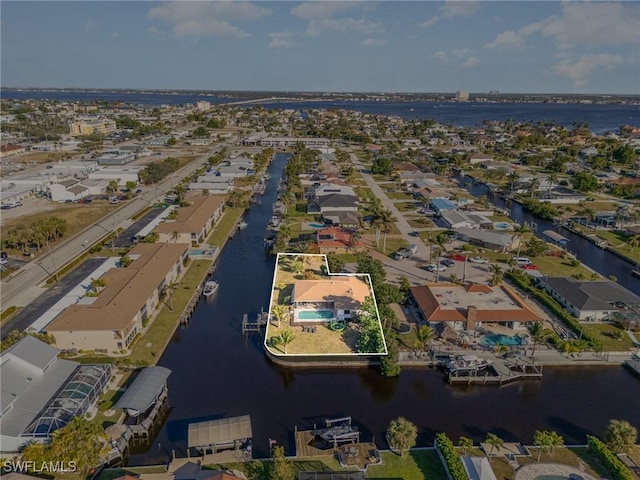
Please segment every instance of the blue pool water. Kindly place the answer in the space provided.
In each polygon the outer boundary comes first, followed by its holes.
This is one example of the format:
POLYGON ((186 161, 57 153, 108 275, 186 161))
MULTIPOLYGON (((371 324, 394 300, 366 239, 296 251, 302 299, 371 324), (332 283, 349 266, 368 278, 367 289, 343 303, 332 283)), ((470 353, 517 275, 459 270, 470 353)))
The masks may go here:
POLYGON ((507 230, 512 228, 510 223, 505 222, 497 222, 493 224, 494 229, 497 230, 507 230))
POLYGON ((331 310, 304 310, 299 312, 298 317, 301 320, 329 320, 334 318, 334 312, 331 310))
POLYGON ((501 334, 484 335, 480 340, 480 344, 486 346, 506 345, 509 346, 518 346, 523 344, 523 337, 515 336, 510 336, 501 334))
POLYGON ((325 228, 325 226, 324 224, 310 223, 308 225, 313 228, 320 229, 325 228))
POLYGON ((190 252, 191 255, 203 255, 205 254, 205 250, 201 249, 191 249, 190 252))

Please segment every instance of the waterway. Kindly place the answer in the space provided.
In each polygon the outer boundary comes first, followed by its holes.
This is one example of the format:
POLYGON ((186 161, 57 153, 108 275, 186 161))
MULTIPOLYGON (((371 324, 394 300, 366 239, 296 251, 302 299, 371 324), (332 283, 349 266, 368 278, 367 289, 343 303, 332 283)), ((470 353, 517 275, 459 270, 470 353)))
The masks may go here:
POLYGON ((593 243, 581 236, 573 233, 565 228, 550 221, 542 219, 526 211, 519 203, 503 199, 497 193, 489 191, 485 185, 475 181, 466 175, 464 182, 468 191, 476 197, 486 195, 490 202, 499 207, 510 210, 510 217, 517 222, 533 224, 538 235, 544 237, 543 232, 547 230, 553 230, 568 239, 567 250, 576 255, 579 260, 592 269, 607 277, 614 276, 618 283, 640 296, 640 279, 631 275, 633 265, 621 259, 609 251, 598 247, 593 243))
POLYGON ((404 370, 398 378, 384 379, 373 369, 321 369, 292 371, 275 366, 264 357, 259 336, 244 338, 241 332, 242 313, 254 315, 267 306, 275 261, 263 249, 263 237, 276 195, 276 186, 288 156, 278 153, 269 170, 271 177, 261 205, 252 207, 245 217, 248 227, 239 231, 222 252, 215 277, 221 287, 214 298, 200 302, 188 326, 177 331, 159 363, 173 371, 169 379, 169 400, 171 411, 168 419, 146 451, 130 456, 129 464, 154 464, 169 461, 172 450, 185 457, 188 423, 244 414, 251 414, 255 456, 268 456, 270 438, 284 444, 290 454, 294 454, 293 435, 294 426, 310 426, 325 419, 350 415, 363 433, 362 441, 374 438, 380 447, 384 447, 384 432, 390 420, 403 415, 419 427, 418 446, 431 446, 436 432, 445 431, 454 439, 464 434, 480 442, 488 432, 494 432, 506 440, 531 442, 535 429, 552 429, 563 435, 567 444, 584 443, 586 434, 603 435, 609 418, 624 418, 640 429, 640 382, 621 367, 546 368, 543 381, 530 381, 499 387, 448 387, 439 371, 429 369, 404 370))

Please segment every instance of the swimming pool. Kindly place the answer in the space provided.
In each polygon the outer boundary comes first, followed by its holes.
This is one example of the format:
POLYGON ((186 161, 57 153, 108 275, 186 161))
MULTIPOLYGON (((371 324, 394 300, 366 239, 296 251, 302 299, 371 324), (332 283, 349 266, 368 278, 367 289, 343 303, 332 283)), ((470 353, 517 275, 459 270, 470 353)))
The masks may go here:
POLYGON ((494 230, 511 230, 514 228, 513 227, 510 223, 504 222, 495 222, 493 225, 494 230))
POLYGON ((201 249, 191 249, 190 251, 190 255, 194 255, 199 256, 203 255, 206 253, 205 250, 201 249))
POLYGON ((312 320, 321 321, 330 320, 334 318, 334 312, 331 310, 302 310, 298 312, 298 320, 312 320))
POLYGON ((309 227, 317 229, 321 229, 326 227, 325 226, 324 224, 312 223, 308 223, 309 227))
POLYGON ((479 343, 484 346, 489 346, 491 347, 499 345, 514 346, 519 346, 523 344, 524 338, 521 336, 512 336, 501 334, 492 334, 490 335, 485 335, 481 338, 479 343))

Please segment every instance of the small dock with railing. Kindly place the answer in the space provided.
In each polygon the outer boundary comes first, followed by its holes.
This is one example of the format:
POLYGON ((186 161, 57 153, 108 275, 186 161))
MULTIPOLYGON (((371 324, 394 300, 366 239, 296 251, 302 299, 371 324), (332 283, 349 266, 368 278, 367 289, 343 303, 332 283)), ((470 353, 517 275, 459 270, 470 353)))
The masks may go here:
POLYGON ((245 313, 243 316, 242 325, 242 333, 246 335, 247 334, 256 333, 260 334, 263 326, 266 326, 268 319, 268 312, 261 311, 257 316, 256 321, 254 322, 249 321, 249 314, 245 313))
POLYGON ((492 361, 485 369, 475 369, 471 368, 463 371, 458 371, 454 370, 447 373, 447 380, 450 385, 457 384, 501 385, 512 382, 517 380, 534 379, 540 380, 543 375, 543 366, 535 363, 530 359, 522 358, 514 359, 500 359, 492 361))

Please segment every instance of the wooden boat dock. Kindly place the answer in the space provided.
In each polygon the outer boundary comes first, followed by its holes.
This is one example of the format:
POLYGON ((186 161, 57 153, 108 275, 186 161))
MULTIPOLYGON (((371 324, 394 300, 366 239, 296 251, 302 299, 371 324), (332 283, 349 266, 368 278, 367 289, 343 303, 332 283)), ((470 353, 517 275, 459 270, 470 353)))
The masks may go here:
POLYGON ((543 375, 543 366, 536 364, 529 359, 525 358, 520 358, 516 359, 500 359, 493 361, 486 369, 479 371, 467 371, 465 375, 452 372, 447 375, 447 380, 449 384, 470 384, 493 385, 502 385, 516 380, 531 379, 541 379, 543 375))

